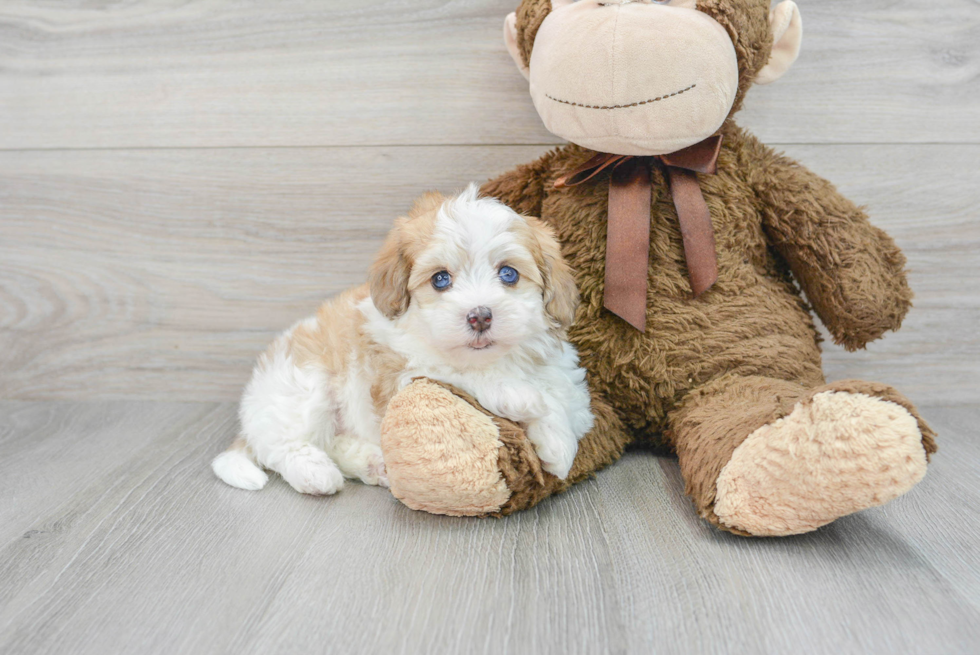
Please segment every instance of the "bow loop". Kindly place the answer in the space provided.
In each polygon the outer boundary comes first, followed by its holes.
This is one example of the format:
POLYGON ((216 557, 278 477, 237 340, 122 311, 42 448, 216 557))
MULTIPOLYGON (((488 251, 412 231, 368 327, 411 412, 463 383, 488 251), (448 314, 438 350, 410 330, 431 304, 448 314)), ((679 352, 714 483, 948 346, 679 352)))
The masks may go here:
POLYGON ((577 169, 570 175, 559 178, 555 183, 555 188, 561 188, 578 185, 589 180, 610 167, 616 167, 630 157, 622 155, 614 155, 607 153, 598 153, 585 164, 577 169))

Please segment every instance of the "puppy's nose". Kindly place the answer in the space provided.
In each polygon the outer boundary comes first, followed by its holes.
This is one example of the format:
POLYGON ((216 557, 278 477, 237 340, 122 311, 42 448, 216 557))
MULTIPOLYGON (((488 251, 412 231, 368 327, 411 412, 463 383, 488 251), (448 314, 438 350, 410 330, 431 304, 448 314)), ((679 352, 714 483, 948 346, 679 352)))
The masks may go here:
POLYGON ((492 313, 489 307, 482 306, 471 309, 466 318, 470 328, 478 332, 482 332, 486 330, 490 327, 492 320, 492 313))

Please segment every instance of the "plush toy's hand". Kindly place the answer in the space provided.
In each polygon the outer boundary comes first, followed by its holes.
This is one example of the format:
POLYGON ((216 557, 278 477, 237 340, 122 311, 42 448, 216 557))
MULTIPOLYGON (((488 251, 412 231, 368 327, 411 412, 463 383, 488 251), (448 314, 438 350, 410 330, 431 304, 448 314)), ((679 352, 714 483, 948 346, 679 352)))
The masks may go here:
POLYGON ((898 329, 909 308, 912 295, 906 280, 905 257, 887 234, 871 224, 862 210, 836 191, 833 185, 788 158, 778 155, 747 134, 744 157, 752 158, 742 168, 748 171, 765 171, 750 180, 762 203, 763 223, 770 243, 785 259, 817 314, 839 344, 850 350, 861 348, 887 331, 898 329))
POLYGON ((618 458, 631 438, 607 403, 596 396, 591 399, 596 425, 583 438, 579 449, 575 438, 552 439, 562 431, 541 420, 531 432, 536 433, 534 445, 518 423, 492 415, 464 393, 444 384, 421 378, 412 382, 389 402, 381 427, 381 443, 391 493, 410 508, 441 514, 475 516, 501 515, 528 508, 581 480, 618 458), (542 470, 541 459, 545 459, 555 475, 542 470))
POLYGON ((532 447, 518 424, 491 415, 471 398, 447 385, 420 377, 411 383, 389 402, 381 427, 381 444, 392 494, 410 508, 441 514, 464 516, 482 516, 507 513, 528 506, 552 492, 545 485, 545 477, 532 447))

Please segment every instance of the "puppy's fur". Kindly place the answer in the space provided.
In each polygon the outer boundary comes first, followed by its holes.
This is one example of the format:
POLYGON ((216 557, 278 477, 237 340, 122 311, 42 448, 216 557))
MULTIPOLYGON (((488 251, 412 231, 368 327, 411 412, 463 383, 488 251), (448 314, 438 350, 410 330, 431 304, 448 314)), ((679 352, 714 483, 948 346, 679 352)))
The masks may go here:
POLYGON ((218 477, 234 487, 260 490, 269 479, 261 467, 277 471, 298 492, 330 495, 341 488, 344 478, 357 478, 368 484, 387 485, 380 443, 380 421, 390 398, 415 377, 422 376, 452 384, 472 395, 489 411, 524 424, 546 471, 566 478, 576 453, 578 441, 593 425, 584 373, 574 348, 563 339, 579 302, 575 283, 549 228, 535 218, 522 217, 494 199, 479 198, 475 184, 452 200, 431 192, 418 200, 407 217, 398 219, 371 269, 370 282, 326 302, 315 316, 297 324, 276 339, 257 364, 240 405, 241 437, 211 464, 218 477), (446 290, 435 289, 432 276, 442 271, 452 276, 446 290), (492 317, 482 331, 472 326, 477 308, 492 317), (500 273, 505 265, 518 271, 517 283, 507 283, 500 273))

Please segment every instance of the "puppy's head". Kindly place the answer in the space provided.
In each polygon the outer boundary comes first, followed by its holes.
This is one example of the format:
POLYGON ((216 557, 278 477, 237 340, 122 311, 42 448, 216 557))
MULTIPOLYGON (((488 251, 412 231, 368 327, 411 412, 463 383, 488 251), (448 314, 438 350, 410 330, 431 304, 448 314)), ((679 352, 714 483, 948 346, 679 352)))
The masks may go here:
POLYGON ((419 199, 407 217, 399 218, 372 267, 370 277, 371 298, 379 311, 390 319, 400 319, 405 327, 441 350, 501 355, 528 338, 550 331, 563 331, 573 320, 579 299, 575 282, 550 229, 538 219, 520 216, 495 199, 478 197, 477 185, 473 185, 454 199, 430 192, 419 199))

